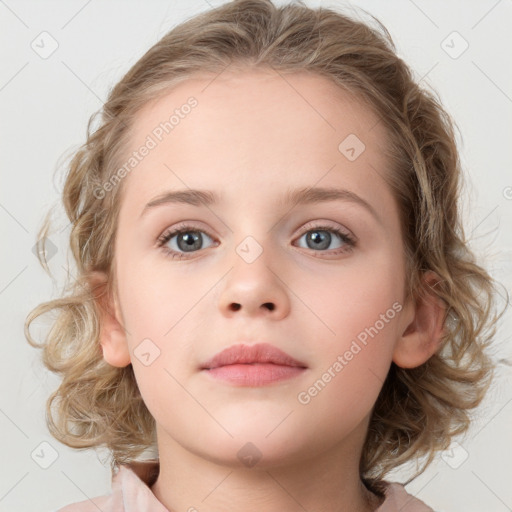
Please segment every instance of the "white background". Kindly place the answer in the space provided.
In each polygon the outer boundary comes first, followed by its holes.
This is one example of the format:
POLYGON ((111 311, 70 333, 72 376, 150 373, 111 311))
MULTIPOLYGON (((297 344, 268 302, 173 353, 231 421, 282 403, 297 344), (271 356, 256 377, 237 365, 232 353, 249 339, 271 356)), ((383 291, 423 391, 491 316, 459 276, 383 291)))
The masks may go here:
MULTIPOLYGON (((0 359, 0 430, 1 434, 0 511, 48 512, 69 503, 107 493, 110 488, 110 471, 102 465, 94 451, 78 452, 61 445, 48 434, 44 418, 44 402, 58 384, 58 378, 47 372, 39 361, 39 352, 28 345, 23 335, 23 324, 28 311, 40 302, 57 296, 66 275, 66 220, 60 217, 60 232, 51 236, 59 251, 49 264, 57 279, 54 283, 41 269, 32 251, 43 214, 59 199, 62 171, 58 160, 84 142, 88 117, 100 108, 110 88, 146 50, 175 25, 193 15, 225 2, 215 1, 126 1, 72 0, 56 2, 0 0, 0 55, 1 156, 0 219, 2 238, 0 281, 1 346, 0 359), (56 51, 44 60, 30 46, 45 30, 59 43, 56 51), (48 464, 54 449, 57 458, 46 470, 39 466, 30 454, 43 453, 48 464)), ((512 72, 509 53, 512 46, 512 2, 508 0, 455 1, 397 0, 383 2, 367 0, 356 2, 305 2, 310 6, 336 6, 351 14, 358 5, 379 18, 389 30, 401 55, 426 87, 433 87, 461 130, 459 142, 467 183, 464 191, 465 225, 473 249, 495 278, 500 279, 510 292, 512 285, 512 178, 511 166, 512 72), (470 44, 467 50, 456 59, 447 54, 441 44, 455 30, 470 44)), ((424 474, 406 487, 437 511, 502 512, 512 510, 512 367, 502 365, 492 390, 475 419, 474 427, 446 461, 440 457, 424 474)), ((496 348, 497 358, 512 360, 511 314, 509 310, 500 327, 496 348)), ((408 473, 401 470, 388 479, 404 482, 408 473)), ((462 41, 451 36, 446 42, 458 50, 462 41)))

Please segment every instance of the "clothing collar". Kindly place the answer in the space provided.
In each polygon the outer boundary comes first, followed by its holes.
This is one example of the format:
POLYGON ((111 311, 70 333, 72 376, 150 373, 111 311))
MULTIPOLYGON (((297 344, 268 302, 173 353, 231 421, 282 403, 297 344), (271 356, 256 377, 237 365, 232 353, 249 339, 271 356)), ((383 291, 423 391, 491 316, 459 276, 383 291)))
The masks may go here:
MULTIPOLYGON (((151 460, 142 462, 139 461, 120 466, 118 471, 112 480, 112 486, 115 509, 125 512, 169 512, 151 491, 151 487, 158 478, 160 466, 158 460, 151 460)), ((423 502, 408 493, 402 484, 384 481, 385 487, 385 500, 375 512, 395 512, 399 509, 403 512, 435 512, 423 502)))

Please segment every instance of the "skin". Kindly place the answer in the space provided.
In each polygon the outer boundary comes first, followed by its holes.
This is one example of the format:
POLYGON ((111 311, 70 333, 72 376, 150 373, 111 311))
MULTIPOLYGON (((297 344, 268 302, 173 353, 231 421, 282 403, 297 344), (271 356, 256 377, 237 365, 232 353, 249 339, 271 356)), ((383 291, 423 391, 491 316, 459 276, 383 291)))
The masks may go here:
MULTIPOLYGON (((199 104, 126 176, 115 244, 116 290, 110 306, 111 315, 104 313, 101 341, 105 361, 114 366, 132 365, 142 397, 156 421, 161 474, 151 491, 171 512, 195 507, 203 511, 372 511, 381 501, 360 482, 358 466, 371 412, 392 361, 408 369, 424 363, 437 349, 442 334, 443 306, 437 299, 404 302, 405 264, 397 205, 382 175, 389 170, 383 154, 387 134, 370 109, 321 77, 301 72, 284 76, 262 69, 189 79, 163 97, 144 106, 134 124, 128 154, 140 147, 155 127, 194 95, 199 104), (241 341, 250 344, 265 340, 307 364, 308 369, 295 378, 260 387, 237 387, 210 379, 198 366, 221 350, 241 341), (397 302, 402 308, 307 405, 297 400, 299 392, 308 390, 366 328, 371 326, 397 302), (357 194, 375 208, 378 220, 357 203, 341 200, 299 206, 280 202, 286 190, 313 186, 345 188, 357 194), (203 248, 190 253, 186 259, 172 259, 155 245, 159 236, 184 220, 203 232, 203 248), (166 204, 151 209, 140 219, 144 205, 167 190, 208 189, 220 195, 221 201, 213 205, 166 204), (333 233, 329 248, 319 250, 304 235, 325 224, 350 232, 358 241, 351 252, 333 233), (367 148, 355 161, 349 161, 337 148, 349 134, 356 134, 367 148), (133 352, 143 339, 150 339, 161 353, 148 367, 133 352), (235 250, 250 235, 262 249, 261 255, 249 264, 235 250), (256 447, 262 458, 251 468, 243 464, 236 454, 249 441, 256 447)), ((107 275, 96 273, 97 283, 105 282, 107 275)), ((424 279, 432 284, 437 277, 429 272, 424 279)), ((166 245, 177 250, 177 237, 166 245)))

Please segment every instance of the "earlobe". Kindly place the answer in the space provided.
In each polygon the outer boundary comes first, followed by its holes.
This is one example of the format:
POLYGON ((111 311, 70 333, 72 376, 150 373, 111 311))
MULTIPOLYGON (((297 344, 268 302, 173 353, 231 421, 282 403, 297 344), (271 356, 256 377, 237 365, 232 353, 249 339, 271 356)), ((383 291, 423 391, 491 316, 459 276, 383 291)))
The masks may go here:
POLYGON ((120 320, 120 313, 114 298, 109 296, 107 290, 107 277, 105 273, 96 271, 93 272, 88 280, 92 295, 100 315, 100 343, 105 361, 112 366, 119 367, 125 367, 129 365, 131 361, 125 330, 120 320))
POLYGON ((446 306, 443 300, 437 296, 432 288, 440 279, 437 274, 429 270, 424 277, 425 292, 415 303, 413 299, 402 312, 406 323, 395 345, 393 356, 393 362, 401 368, 414 368, 424 363, 439 349, 444 333, 444 322, 446 310, 446 306))

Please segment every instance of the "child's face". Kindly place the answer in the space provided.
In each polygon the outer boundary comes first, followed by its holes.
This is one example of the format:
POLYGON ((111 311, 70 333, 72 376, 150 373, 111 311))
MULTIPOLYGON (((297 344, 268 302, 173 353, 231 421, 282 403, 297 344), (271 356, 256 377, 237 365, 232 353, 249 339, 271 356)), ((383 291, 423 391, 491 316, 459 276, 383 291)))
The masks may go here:
POLYGON ((137 114, 127 159, 144 144, 150 148, 126 179, 115 245, 119 317, 127 331, 126 348, 118 350, 117 365, 132 363, 143 399, 157 422, 160 447, 180 445, 211 460, 238 463, 237 451, 251 441, 263 455, 262 463, 302 459, 312 454, 361 445, 365 436, 367 421, 396 351, 396 343, 412 318, 403 300, 405 262, 397 206, 382 176, 389 170, 382 153, 386 143, 384 127, 370 111, 321 77, 303 74, 287 75, 250 71, 241 75, 223 74, 185 82, 137 114), (308 367, 283 380, 245 387, 214 378, 200 365, 222 350, 238 343, 270 343, 308 367), (376 216, 357 201, 338 199, 296 205, 286 202, 287 192, 318 188, 346 189, 369 203, 376 216), (219 200, 207 206, 170 202, 145 209, 145 205, 168 191, 210 190, 219 200), (156 244, 159 238, 182 222, 200 233, 172 237, 165 245, 184 257, 175 260, 156 244), (168 134, 156 128, 176 111, 175 126, 168 134), (357 240, 355 247, 326 229, 338 229, 357 240), (196 107, 181 109, 191 95, 197 99, 196 107))

